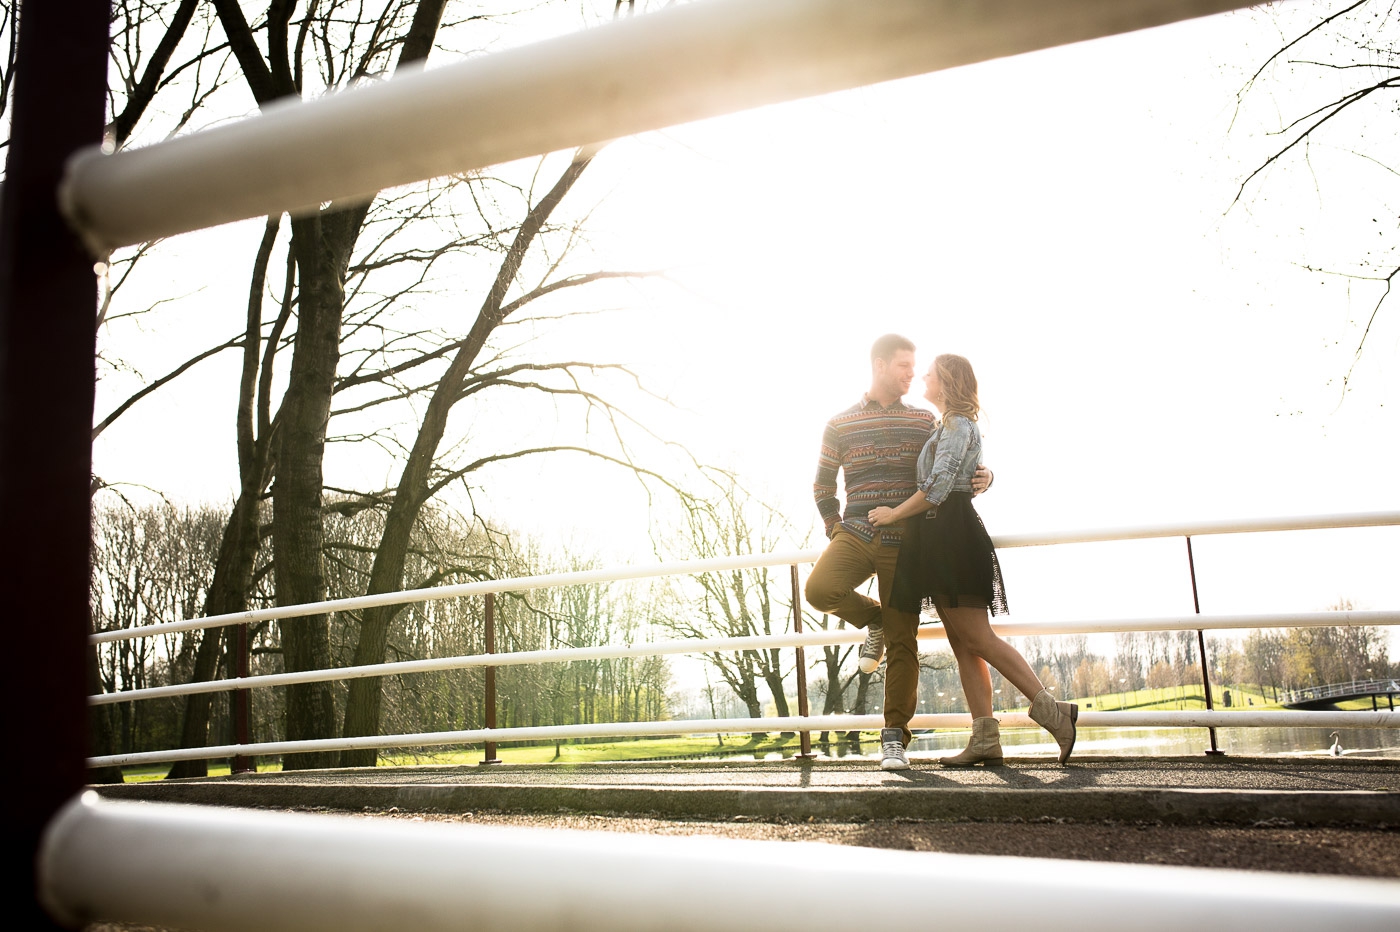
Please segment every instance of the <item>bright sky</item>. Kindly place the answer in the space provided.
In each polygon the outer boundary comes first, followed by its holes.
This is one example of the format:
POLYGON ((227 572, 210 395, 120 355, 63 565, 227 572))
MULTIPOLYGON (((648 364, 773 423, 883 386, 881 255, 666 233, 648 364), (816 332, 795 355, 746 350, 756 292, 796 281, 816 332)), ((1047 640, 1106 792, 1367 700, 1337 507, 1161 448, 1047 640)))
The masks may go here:
MULTIPOLYGON (((1395 479, 1400 455, 1400 313, 1392 303, 1377 318, 1344 400, 1340 386, 1380 288, 1302 267, 1351 268, 1378 232, 1370 216, 1393 224, 1400 174, 1337 148, 1313 147, 1311 174, 1299 161, 1273 173, 1228 212, 1240 181, 1278 142, 1264 133, 1294 103, 1260 94, 1235 122, 1235 93, 1263 59, 1327 6, 1301 2, 1270 12, 1232 14, 751 112, 613 143, 570 198, 598 205, 590 225, 596 268, 670 268, 673 280, 568 297, 558 310, 621 306, 625 310, 541 341, 632 363, 682 411, 658 416, 657 429, 781 503, 800 535, 818 527, 809 492, 822 425, 868 385, 868 344, 882 332, 900 331, 918 343, 921 364, 943 351, 967 355, 981 379, 986 457, 998 484, 977 503, 992 533, 1197 519, 1400 509, 1395 479)), ((1400 528, 1208 539, 1197 543, 1203 612, 1321 609, 1342 596, 1370 609, 1400 607, 1400 528)), ((232 427, 233 356, 199 369, 122 420, 95 445, 97 472, 106 479, 142 482, 181 500, 231 501, 236 482, 232 427)), ((1012 607, 1020 618, 1174 614, 1191 611, 1183 543, 1165 541, 1004 553, 1012 607)), ((479 504, 521 530, 627 560, 650 560, 649 514, 633 483, 599 467, 553 459, 497 470, 479 504)), ((190 295, 120 352, 149 376, 239 326, 259 224, 244 224, 173 240, 143 286, 155 293, 190 295)), ((334 449, 327 478, 371 487, 393 476, 373 450, 334 449)), ((1384 163, 1400 166, 1400 145, 1371 129, 1367 152, 1384 163)), ((133 384, 112 377, 99 388, 99 417, 133 384)), ((562 434, 543 422, 532 427, 544 441, 562 434)))

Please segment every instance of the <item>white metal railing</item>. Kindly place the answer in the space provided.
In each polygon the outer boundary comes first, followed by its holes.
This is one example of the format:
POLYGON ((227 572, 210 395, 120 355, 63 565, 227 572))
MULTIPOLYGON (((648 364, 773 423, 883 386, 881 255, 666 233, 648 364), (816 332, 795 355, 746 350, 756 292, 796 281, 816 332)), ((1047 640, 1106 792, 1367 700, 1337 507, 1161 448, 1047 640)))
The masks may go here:
MULTIPOLYGON (((309 752, 435 746, 510 741, 767 731, 801 731, 805 747, 809 731, 848 731, 881 727, 880 716, 806 716, 805 676, 798 679, 799 716, 780 718, 635 722, 497 729, 491 707, 486 729, 254 743, 109 755, 90 759, 90 766, 153 764, 180 760, 309 752)), ((524 651, 481 654, 239 678, 111 693, 88 697, 92 705, 335 680, 413 674, 474 667, 486 669, 489 678, 499 666, 722 651, 796 648, 802 668, 805 647, 859 643, 864 633, 852 628, 755 636, 661 641, 642 644, 524 651)), ((504 592, 686 574, 791 565, 793 604, 798 604, 796 564, 816 561, 819 549, 663 563, 498 580, 252 611, 94 635, 93 642, 115 641, 113 634, 134 637, 273 619, 287 620, 308 614, 476 595, 489 599, 504 592)), ((1012 623, 997 623, 994 630, 1005 636, 1280 627, 1400 625, 1400 611, 1341 611, 1012 623)), ((998 548, 1183 536, 1311 529, 1400 525, 1400 511, 1205 522, 1000 536, 993 539, 998 548)), ((1085 727, 1208 727, 1227 727, 1400 727, 1400 716, 1393 712, 1217 712, 1210 708, 1203 712, 1082 712, 1085 727)), ((920 728, 967 727, 967 715, 921 715, 910 724, 920 728)), ((921 629, 922 642, 946 637, 941 626, 921 629)), ((1002 717, 1008 727, 1029 722, 1011 713, 1002 717)))
POLYGON ((257 117, 109 156, 94 147, 73 157, 59 196, 65 212, 99 257, 117 247, 251 217, 316 209, 322 203, 368 198, 382 189, 759 106, 1109 35, 1251 5, 1240 0, 986 0, 885 0, 869 4, 844 0, 714 0, 676 7, 585 31, 310 101, 269 106, 257 117))
POLYGON ((1400 679, 1380 679, 1356 680, 1345 683, 1338 683, 1292 690, 1280 691, 1281 701, 1286 704, 1346 697, 1359 697, 1385 695, 1400 695, 1400 679))
MULTIPOLYGON (((633 645, 548 649, 479 654, 255 676, 152 687, 90 695, 89 705, 108 705, 141 700, 299 684, 445 671, 458 669, 605 660, 635 657, 854 644, 864 641, 863 630, 842 628, 775 635, 656 641, 633 645)), ((1251 629, 1277 627, 1339 627, 1400 625, 1400 611, 1347 611, 1343 612, 1271 613, 1252 615, 1195 615, 1134 619, 1108 619, 1058 622, 1002 622, 992 625, 998 634, 1009 637, 1140 632, 1251 629)), ((922 642, 947 639, 942 626, 924 626, 917 633, 922 642)))
MULTIPOLYGON (((172 763, 187 760, 394 748, 420 748, 470 744, 565 741, 587 738, 733 734, 768 732, 831 732, 876 731, 883 727, 882 715, 832 715, 654 721, 474 729, 454 731, 220 745, 200 748, 128 753, 89 758, 89 767, 172 763)), ((1253 728, 1257 727, 1358 728, 1400 728, 1400 711, 1316 712, 1230 712, 1200 711, 1106 712, 1081 711, 1078 716, 1079 727, 1253 728)), ((972 718, 963 712, 913 715, 908 725, 912 729, 967 729, 972 718)), ((997 712, 997 718, 1004 727, 1039 727, 1023 712, 997 712)))
POLYGON ((731 932, 809 932, 836 891, 846 891, 878 915, 881 930, 978 929, 993 911, 999 926, 1057 932, 1129 928, 1146 932, 1242 925, 1284 932, 1340 928, 1355 932, 1391 932, 1400 926, 1400 898, 1395 881, 1161 866, 847 848, 787 842, 418 823, 165 804, 100 801, 91 792, 69 803, 50 824, 38 860, 39 895, 56 918, 76 929, 94 917, 180 928, 324 932, 401 928, 430 932, 462 929, 597 932, 722 928, 731 932), (874 900, 891 891, 915 891, 913 903, 878 910, 874 900))
MULTIPOLYGON (((476 582, 276 607, 96 633, 89 640, 96 643, 155 636, 184 631, 298 617, 322 613, 352 611, 387 605, 410 604, 471 596, 530 591, 537 589, 710 572, 816 562, 821 550, 805 550, 626 566, 476 582)), ((1400 524, 1400 512, 1393 523, 1400 524)))
MULTIPOLYGON (((547 588, 718 571, 814 563, 822 553, 821 548, 619 567, 485 581, 277 607, 99 632, 89 637, 92 643, 158 636, 178 632, 398 604, 408 604, 452 598, 547 588)), ((1400 511, 1371 512, 1173 523, 1064 531, 1047 531, 993 536, 993 544, 999 549, 1078 543, 1302 530, 1400 526, 1400 511)))

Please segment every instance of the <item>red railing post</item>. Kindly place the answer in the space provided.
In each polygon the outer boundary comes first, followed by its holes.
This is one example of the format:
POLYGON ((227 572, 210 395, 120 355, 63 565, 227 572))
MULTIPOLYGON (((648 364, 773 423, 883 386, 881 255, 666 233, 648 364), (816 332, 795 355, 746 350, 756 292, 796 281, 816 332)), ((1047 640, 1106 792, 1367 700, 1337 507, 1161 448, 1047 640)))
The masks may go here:
MULTIPOLYGON (((1214 711, 1208 667, 1208 661, 1203 630, 1197 629, 1200 662, 1207 710, 1214 711)), ((1195 614, 1200 615, 1198 591, 1191 537, 1187 535, 1186 540, 1195 614)), ((1225 752, 1218 749, 1216 730, 1214 726, 1208 727, 1211 747, 1205 753, 1210 756, 1223 756, 1225 752)))
MULTIPOLYGON (((250 689, 240 689, 232 691, 230 698, 236 744, 245 745, 251 743, 250 714, 250 689)), ((234 633, 235 675, 240 678, 249 677, 249 641, 247 624, 239 624, 234 633)), ((256 766, 253 758, 241 754, 233 756, 230 767, 233 774, 256 772, 256 766)))
MULTIPOLYGON (((494 730, 497 726, 497 707, 495 673, 495 666, 486 666, 485 671, 485 728, 494 730)), ((494 593, 486 593, 485 598, 485 616, 484 621, 485 643, 485 654, 495 654, 494 609, 494 593)), ((502 762, 497 757, 497 746, 495 741, 487 741, 485 745, 483 765, 498 764, 502 762)))
MULTIPOLYGON (((799 645, 796 649, 796 671, 798 714, 805 719, 809 714, 805 659, 805 649, 799 645)), ((793 611, 794 633, 802 634, 802 615, 797 564, 791 564, 790 571, 793 611)), ((811 750, 811 742, 810 731, 804 730, 799 732, 800 744, 799 759, 810 759, 815 756, 811 750)))

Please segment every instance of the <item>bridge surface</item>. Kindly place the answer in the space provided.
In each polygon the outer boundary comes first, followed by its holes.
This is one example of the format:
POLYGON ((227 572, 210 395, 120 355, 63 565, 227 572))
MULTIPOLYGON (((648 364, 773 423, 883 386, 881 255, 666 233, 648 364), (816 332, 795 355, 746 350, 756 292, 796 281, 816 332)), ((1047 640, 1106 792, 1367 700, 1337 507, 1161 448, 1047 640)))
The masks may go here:
POLYGON ((1285 707, 1296 709, 1328 709, 1343 701, 1369 697, 1372 701, 1372 709, 1379 709, 1377 698, 1385 697, 1389 709, 1393 709, 1395 697, 1400 694, 1400 679, 1380 679, 1357 680, 1281 692, 1280 700, 1285 707))
POLYGON ((950 769, 920 758, 909 771, 882 773, 870 758, 724 762, 704 761, 379 768, 264 773, 225 777, 95 787, 104 797, 251 807, 433 812, 612 813, 657 815, 669 819, 870 820, 1000 821, 1043 820, 1306 825, 1358 824, 1400 827, 1400 758, 1087 758, 1063 767, 1043 758, 1011 759, 1005 768, 950 769))

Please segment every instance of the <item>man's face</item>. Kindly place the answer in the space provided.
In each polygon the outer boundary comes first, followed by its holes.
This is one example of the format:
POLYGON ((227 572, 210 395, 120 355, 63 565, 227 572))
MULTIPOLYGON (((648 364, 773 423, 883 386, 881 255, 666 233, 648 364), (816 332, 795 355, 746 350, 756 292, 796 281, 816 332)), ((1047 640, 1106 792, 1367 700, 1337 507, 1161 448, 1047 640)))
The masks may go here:
POLYGON ((890 360, 875 359, 874 372, 876 385, 883 391, 898 397, 903 397, 909 390, 915 374, 915 359, 914 352, 909 350, 897 350, 890 360))

